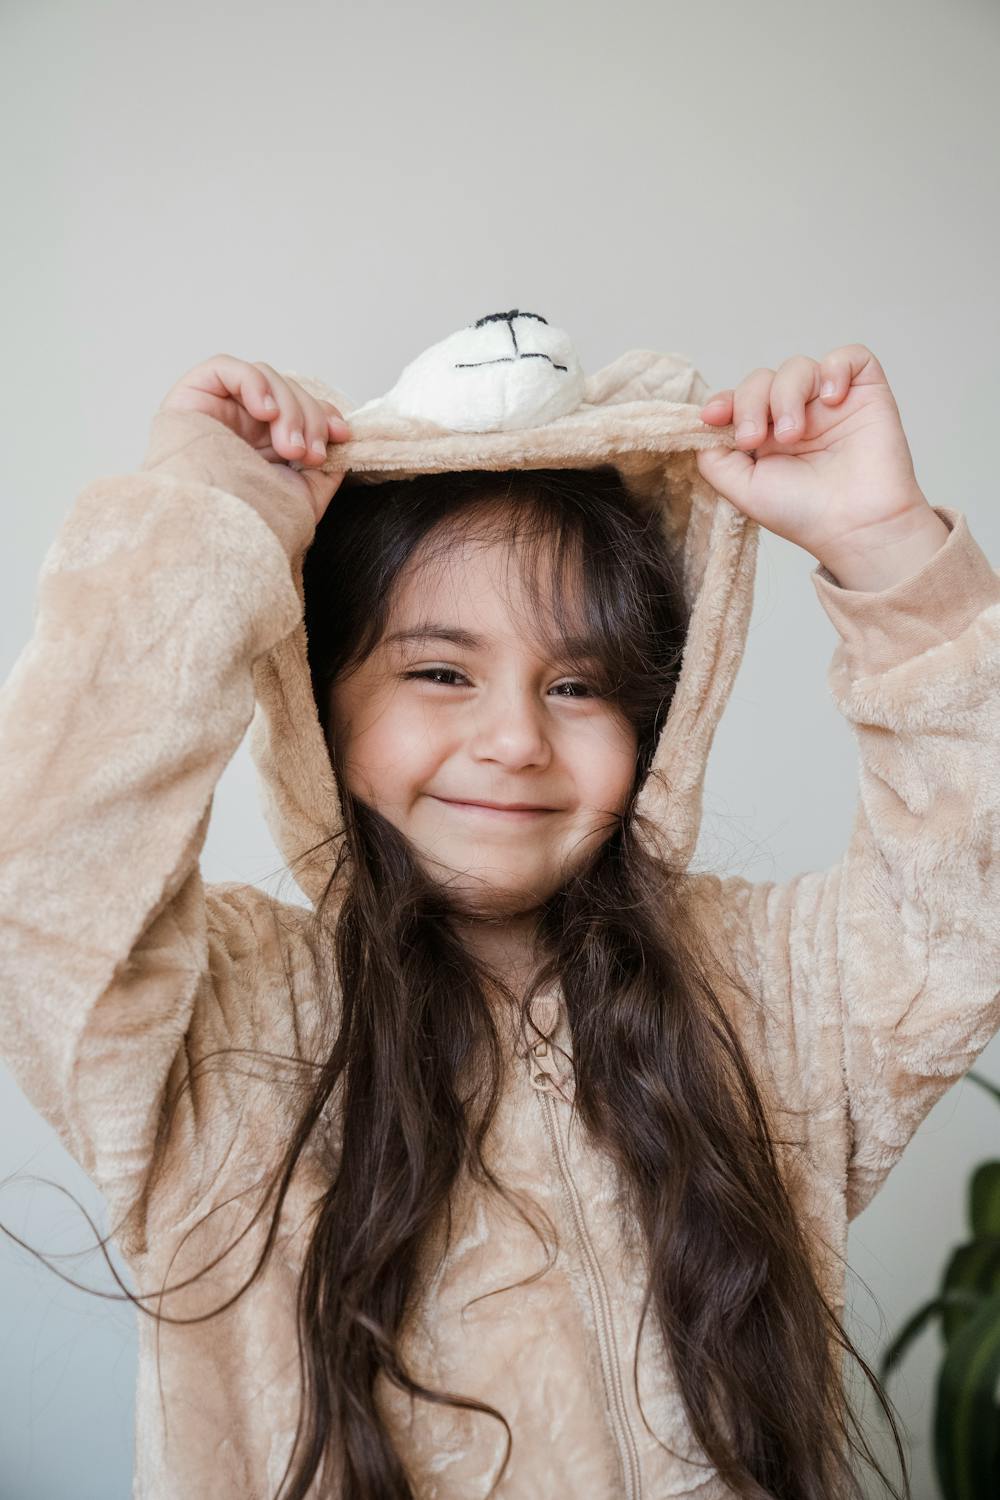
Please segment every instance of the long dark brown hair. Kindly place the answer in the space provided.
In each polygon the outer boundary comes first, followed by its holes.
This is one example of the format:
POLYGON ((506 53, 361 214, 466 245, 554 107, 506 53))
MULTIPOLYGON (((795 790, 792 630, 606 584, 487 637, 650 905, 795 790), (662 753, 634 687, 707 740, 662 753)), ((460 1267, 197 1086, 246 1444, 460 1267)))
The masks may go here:
POLYGON ((313 691, 339 785, 344 827, 331 834, 331 877, 310 918, 309 939, 331 1000, 322 1047, 305 1065, 294 1130, 266 1194, 276 1202, 264 1248, 240 1295, 266 1265, 292 1175, 336 1102, 338 1144, 310 1226, 296 1308, 302 1397, 292 1452, 276 1500, 305 1500, 316 1483, 351 1500, 415 1500, 415 1492, 375 1402, 379 1377, 416 1398, 486 1412, 512 1434, 502 1411, 456 1392, 435 1392, 411 1378, 400 1350, 402 1332, 420 1293, 421 1252, 443 1222, 460 1173, 509 1200, 538 1233, 532 1211, 491 1171, 482 1149, 502 1096, 508 1055, 497 1019, 497 997, 525 1018, 533 996, 558 981, 569 1016, 577 1113, 592 1142, 614 1160, 623 1185, 623 1212, 640 1230, 650 1269, 641 1319, 652 1309, 663 1335, 692 1433, 733 1493, 751 1500, 820 1500, 864 1494, 849 1460, 860 1452, 898 1500, 846 1398, 839 1352, 857 1360, 889 1420, 909 1497, 906 1462, 891 1403, 822 1292, 815 1254, 793 1209, 794 1146, 781 1138, 730 1017, 734 994, 755 1005, 695 917, 684 869, 673 869, 643 838, 636 797, 646 778, 678 679, 688 622, 678 571, 655 512, 636 503, 611 465, 582 470, 471 471, 369 483, 349 476, 326 511, 304 561, 305 619, 313 691), (638 748, 632 793, 599 847, 537 911, 537 965, 523 992, 475 957, 459 936, 458 909, 422 869, 402 832, 348 789, 329 715, 330 686, 365 660, 383 635, 395 586, 410 560, 428 558, 472 530, 508 543, 531 599, 535 629, 562 661, 569 618, 582 603, 588 633, 602 644, 599 689, 616 703, 636 730, 638 748))

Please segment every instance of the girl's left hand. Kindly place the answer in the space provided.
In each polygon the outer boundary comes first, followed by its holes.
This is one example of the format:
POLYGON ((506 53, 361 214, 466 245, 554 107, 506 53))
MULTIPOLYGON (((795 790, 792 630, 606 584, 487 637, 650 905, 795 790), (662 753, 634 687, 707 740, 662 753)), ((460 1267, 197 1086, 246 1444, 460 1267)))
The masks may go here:
POLYGON ((718 392, 699 411, 705 424, 735 424, 736 448, 714 447, 695 451, 698 468, 710 486, 763 527, 804 548, 835 575, 869 552, 908 546, 918 536, 930 536, 933 527, 948 531, 918 486, 897 406, 880 363, 865 345, 851 344, 833 349, 819 361, 803 355, 789 357, 776 371, 758 367, 734 389, 718 392))

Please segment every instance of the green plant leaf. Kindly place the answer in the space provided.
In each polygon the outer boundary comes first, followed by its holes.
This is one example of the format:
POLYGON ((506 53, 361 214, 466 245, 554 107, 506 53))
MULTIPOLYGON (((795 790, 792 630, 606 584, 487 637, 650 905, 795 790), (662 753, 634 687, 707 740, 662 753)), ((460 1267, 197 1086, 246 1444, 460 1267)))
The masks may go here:
POLYGON ((996 1494, 996 1480, 1000 1454, 1000 1417, 995 1394, 1000 1372, 1000 1292, 989 1296, 953 1339, 939 1371, 934 1426, 934 1450, 937 1475, 945 1500, 986 1500, 996 1494))
POLYGON ((994 1160, 981 1163, 972 1174, 969 1187, 969 1217, 973 1233, 976 1237, 987 1236, 1000 1236, 1000 1161, 994 1160))
POLYGON ((969 1079, 978 1084, 1000 1101, 1000 1088, 982 1075, 977 1073, 973 1070, 969 1070, 964 1076, 969 1079))
POLYGON ((930 1301, 913 1313, 884 1352, 879 1365, 879 1378, 883 1381, 894 1366, 899 1363, 908 1347, 919 1335, 926 1324, 936 1315, 945 1313, 952 1307, 959 1309, 968 1316, 969 1312, 981 1304, 982 1298, 980 1294, 968 1288, 958 1288, 944 1292, 930 1301))
POLYGON ((883 1353, 878 1368, 880 1380, 884 1381, 887 1375, 901 1360, 910 1344, 917 1338, 931 1318, 943 1310, 945 1303, 943 1297, 935 1297, 916 1310, 907 1320, 883 1353))
POLYGON ((942 1292, 963 1291, 975 1294, 969 1301, 952 1299, 943 1310, 942 1329, 945 1343, 949 1345, 956 1334, 977 1310, 983 1299, 995 1291, 1000 1291, 1000 1237, 991 1237, 973 1240, 957 1247, 953 1252, 946 1268, 942 1284, 942 1292))

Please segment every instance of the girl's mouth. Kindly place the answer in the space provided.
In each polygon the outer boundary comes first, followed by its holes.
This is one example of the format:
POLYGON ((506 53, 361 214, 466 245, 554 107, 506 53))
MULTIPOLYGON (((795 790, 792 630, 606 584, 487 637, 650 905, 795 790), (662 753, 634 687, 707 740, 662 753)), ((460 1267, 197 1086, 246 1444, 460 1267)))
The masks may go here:
POLYGON ((528 820, 537 819, 555 810, 544 808, 499 808, 473 802, 466 802, 441 798, 434 798, 445 805, 470 813, 493 819, 510 820, 528 820))

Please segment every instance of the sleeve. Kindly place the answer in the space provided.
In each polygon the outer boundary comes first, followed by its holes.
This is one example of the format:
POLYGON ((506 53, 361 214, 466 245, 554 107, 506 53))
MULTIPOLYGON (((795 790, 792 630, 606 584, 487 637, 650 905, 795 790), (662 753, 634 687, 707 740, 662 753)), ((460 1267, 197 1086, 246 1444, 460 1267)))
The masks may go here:
POLYGON ((203 414, 170 412, 154 417, 152 446, 142 471, 95 479, 79 494, 43 560, 36 597, 34 629, 0 692, 0 1051, 20 1087, 102 1191, 117 1226, 138 1205, 151 1162, 167 1078, 185 1043, 196 1003, 231 985, 234 955, 254 937, 254 906, 271 899, 252 887, 203 887, 198 863, 216 783, 249 726, 254 704, 252 663, 297 625, 302 610, 289 563, 293 552, 308 545, 314 524, 309 502, 281 494, 269 477, 270 466, 229 429, 203 414), (211 481, 236 475, 239 495, 211 481))
POLYGON ((826 679, 835 703, 853 729, 859 752, 859 795, 847 851, 831 869, 802 873, 787 883, 752 883, 740 877, 709 877, 720 921, 743 974, 761 1000, 771 1034, 766 1049, 788 1076, 808 1076, 815 1099, 841 1098, 847 1117, 846 1199, 849 1220, 870 1202, 933 1104, 966 1072, 1000 1027, 1000 578, 969 531, 965 516, 952 507, 934 507, 951 533, 920 571, 881 592, 844 590, 822 565, 811 574, 819 599, 839 634, 826 679))

